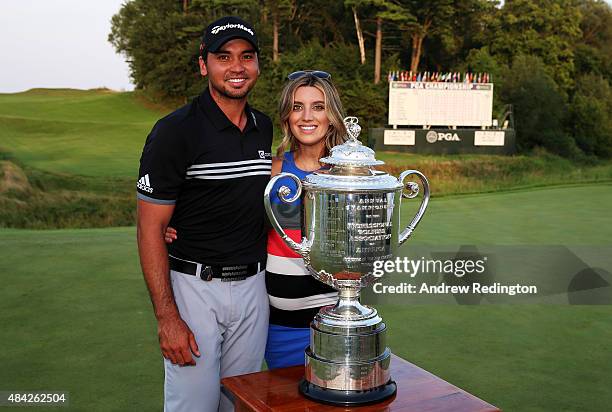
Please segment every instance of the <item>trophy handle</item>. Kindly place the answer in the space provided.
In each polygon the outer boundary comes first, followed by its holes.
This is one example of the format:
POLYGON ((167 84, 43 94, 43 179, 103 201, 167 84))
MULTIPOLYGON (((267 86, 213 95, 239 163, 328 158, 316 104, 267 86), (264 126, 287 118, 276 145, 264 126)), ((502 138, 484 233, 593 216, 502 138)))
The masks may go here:
POLYGON ((289 248, 293 250, 300 255, 306 260, 308 260, 310 251, 309 244, 306 238, 303 239, 302 243, 297 243, 288 236, 280 225, 273 212, 270 199, 270 193, 278 180, 284 177, 292 178, 297 185, 297 192, 291 197, 289 197, 291 189, 286 186, 281 186, 278 190, 278 195, 280 200, 285 203, 291 203, 295 201, 300 197, 302 190, 302 185, 301 181, 296 175, 289 173, 280 173, 272 178, 265 188, 264 195, 264 204, 266 212, 274 229, 289 248))
POLYGON ((402 197, 410 199, 415 198, 419 192, 419 187, 418 183, 412 182, 408 182, 404 185, 404 179, 410 175, 417 175, 421 181, 424 189, 423 198, 418 211, 408 226, 399 234, 399 245, 401 245, 410 238, 414 230, 423 216, 428 205, 430 194, 429 182, 425 175, 416 170, 406 170, 399 175, 399 183, 402 184, 402 197), (404 188, 409 190, 409 194, 404 192, 404 188))

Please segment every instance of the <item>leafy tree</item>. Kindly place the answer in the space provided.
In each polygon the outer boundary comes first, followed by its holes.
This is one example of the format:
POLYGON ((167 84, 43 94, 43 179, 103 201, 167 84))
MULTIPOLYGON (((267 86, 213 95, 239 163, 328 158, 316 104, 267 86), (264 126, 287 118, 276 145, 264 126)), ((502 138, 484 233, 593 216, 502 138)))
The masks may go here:
POLYGON ((464 65, 465 60, 472 49, 480 49, 489 45, 491 38, 491 34, 496 32, 499 19, 498 0, 454 0, 453 5, 452 16, 449 27, 432 34, 423 40, 423 49, 421 53, 422 70, 433 70, 440 71, 449 70, 453 71, 460 70, 464 65))
POLYGON ((306 44, 312 40, 317 40, 323 44, 340 43, 348 43, 353 37, 353 20, 351 15, 346 10, 342 1, 315 0, 302 0, 296 2, 296 7, 295 16, 291 21, 287 29, 283 34, 288 37, 286 43, 290 46, 290 50, 297 51, 302 45, 306 44))
POLYGON ((351 9, 353 16, 360 55, 360 62, 362 65, 366 63, 365 42, 361 22, 359 15, 358 10, 365 5, 368 5, 372 2, 369 0, 345 0, 344 4, 351 9))
POLYGON ((563 127, 566 120, 566 104, 553 79, 547 73, 546 68, 539 57, 519 55, 515 57, 512 66, 505 76, 501 93, 502 100, 513 105, 516 124, 517 142, 518 150, 527 151, 537 147, 543 147, 553 153, 568 157, 577 156, 578 151, 573 140, 565 132, 563 127))
POLYGON ((264 8, 262 15, 267 22, 267 14, 271 15, 273 31, 272 54, 272 61, 276 63, 279 62, 279 35, 281 24, 281 20, 292 19, 296 11, 296 0, 263 0, 264 8))
POLYGON ((135 0, 125 4, 112 19, 109 40, 118 51, 126 54, 132 77, 137 88, 149 90, 150 94, 173 98, 184 97, 191 84, 198 78, 197 66, 194 59, 197 52, 201 30, 199 18, 194 14, 184 14, 181 3, 176 2, 172 3, 162 0, 135 0))
POLYGON ((499 90, 503 89, 504 76, 505 77, 509 71, 508 67, 497 60, 497 58, 489 53, 488 47, 482 47, 484 48, 470 50, 468 55, 465 60, 465 63, 459 66, 459 70, 464 72, 481 73, 489 73, 491 80, 494 84, 493 105, 494 113, 499 113, 506 104, 506 102, 502 101, 499 90))
POLYGON ((260 5, 257 0, 191 0, 192 4, 191 9, 206 19, 200 22, 201 26, 206 22, 210 22, 227 15, 242 16, 246 16, 250 17, 256 15, 258 9, 260 5))
POLYGON ((414 18, 407 9, 400 5, 388 0, 375 0, 373 4, 377 7, 376 18, 376 32, 375 55, 374 78, 374 83, 378 84, 380 80, 382 57, 382 27, 383 21, 390 21, 399 24, 408 24, 414 22, 414 18))
POLYGON ((576 68, 578 73, 593 73, 602 75, 612 82, 612 8, 606 2, 599 0, 582 0, 579 5, 579 9, 582 16, 580 27, 582 32, 582 36, 576 47, 575 52, 576 68))
POLYGON ((382 52, 383 22, 385 21, 397 24, 407 23, 415 20, 413 17, 402 5, 390 0, 345 0, 344 4, 352 10, 360 53, 360 58, 361 64, 365 64, 366 60, 365 47, 365 42, 361 25, 361 21, 358 14, 358 10, 368 8, 370 13, 374 15, 376 24, 375 45, 374 72, 374 83, 379 84, 381 76, 382 52))
POLYGON ((490 47, 492 54, 500 56, 505 64, 510 64, 516 55, 530 55, 537 56, 543 61, 546 71, 564 91, 571 90, 575 73, 574 60, 574 45, 581 36, 580 23, 580 11, 573 4, 574 0, 543 0, 539 1, 527 0, 506 0, 499 16, 499 29, 490 47))
POLYGON ((205 84, 199 73, 197 62, 201 34, 205 24, 225 15, 238 15, 254 24, 260 41, 262 74, 252 96, 254 105, 272 115, 277 111, 278 95, 289 72, 302 69, 322 69, 332 73, 348 112, 363 118, 364 124, 373 127, 386 124, 387 83, 377 84, 385 68, 396 69, 409 65, 411 70, 491 72, 495 85, 494 106, 496 110, 513 103, 520 150, 528 151, 537 146, 567 156, 577 156, 583 152, 588 156, 609 157, 612 150, 611 100, 609 92, 612 77, 612 8, 603 0, 506 0, 500 8, 501 0, 344 0, 338 3, 321 0, 128 0, 113 18, 109 40, 118 52, 126 56, 134 84, 148 96, 179 104, 202 91, 205 84))
POLYGON ((611 52, 610 45, 612 42, 612 10, 609 4, 601 0, 581 0, 579 3, 579 10, 582 15, 580 26, 582 33, 581 42, 599 49, 607 49, 608 52, 611 52))
POLYGON ((411 55, 410 70, 414 72, 418 71, 419 63, 421 58, 424 39, 428 36, 448 31, 452 24, 453 10, 453 0, 435 0, 424 2, 416 0, 401 0, 400 4, 416 19, 405 24, 405 29, 409 33, 411 41, 411 55))
POLYGON ((578 78, 576 92, 573 97, 570 112, 570 129, 579 148, 586 154, 601 157, 612 157, 612 89, 607 81, 599 75, 589 74, 578 78))

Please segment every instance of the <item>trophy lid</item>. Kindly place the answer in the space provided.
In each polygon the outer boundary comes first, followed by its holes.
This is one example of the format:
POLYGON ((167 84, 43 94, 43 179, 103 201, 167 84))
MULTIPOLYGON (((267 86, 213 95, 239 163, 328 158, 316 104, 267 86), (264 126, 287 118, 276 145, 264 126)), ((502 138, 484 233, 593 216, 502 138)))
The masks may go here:
POLYGON ((305 187, 309 189, 315 188, 328 190, 349 191, 357 190, 361 191, 368 190, 395 190, 401 187, 396 178, 383 171, 374 170, 374 166, 385 164, 384 162, 376 159, 374 150, 362 145, 357 138, 361 130, 356 117, 345 117, 344 122, 349 138, 345 143, 333 147, 330 151, 330 156, 320 159, 320 163, 331 165, 331 169, 318 171, 306 176, 304 180, 305 187))
POLYGON ((330 151, 330 155, 319 160, 323 163, 334 166, 369 167, 383 164, 385 162, 375 159, 375 152, 370 148, 365 146, 357 139, 361 131, 357 117, 345 117, 344 122, 349 138, 345 143, 333 147, 330 151))

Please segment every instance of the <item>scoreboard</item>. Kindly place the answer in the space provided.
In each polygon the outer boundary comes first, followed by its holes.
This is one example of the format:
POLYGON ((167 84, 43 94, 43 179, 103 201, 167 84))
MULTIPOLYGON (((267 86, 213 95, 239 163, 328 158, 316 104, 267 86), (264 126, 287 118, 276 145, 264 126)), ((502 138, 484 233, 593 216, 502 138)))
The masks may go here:
POLYGON ((390 81, 389 86, 389 111, 388 124, 395 126, 399 125, 412 126, 465 126, 480 127, 492 125, 493 90, 493 83, 428 82, 408 81, 390 81))

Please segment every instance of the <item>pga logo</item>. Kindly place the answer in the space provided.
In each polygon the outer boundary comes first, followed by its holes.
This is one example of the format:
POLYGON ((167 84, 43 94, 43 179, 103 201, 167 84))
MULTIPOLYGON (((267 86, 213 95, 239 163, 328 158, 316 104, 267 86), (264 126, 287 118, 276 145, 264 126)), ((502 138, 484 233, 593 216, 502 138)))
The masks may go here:
POLYGON ((438 141, 461 141, 461 140, 457 134, 458 133, 446 133, 433 131, 429 131, 426 135, 426 141, 430 143, 434 143, 438 141))

